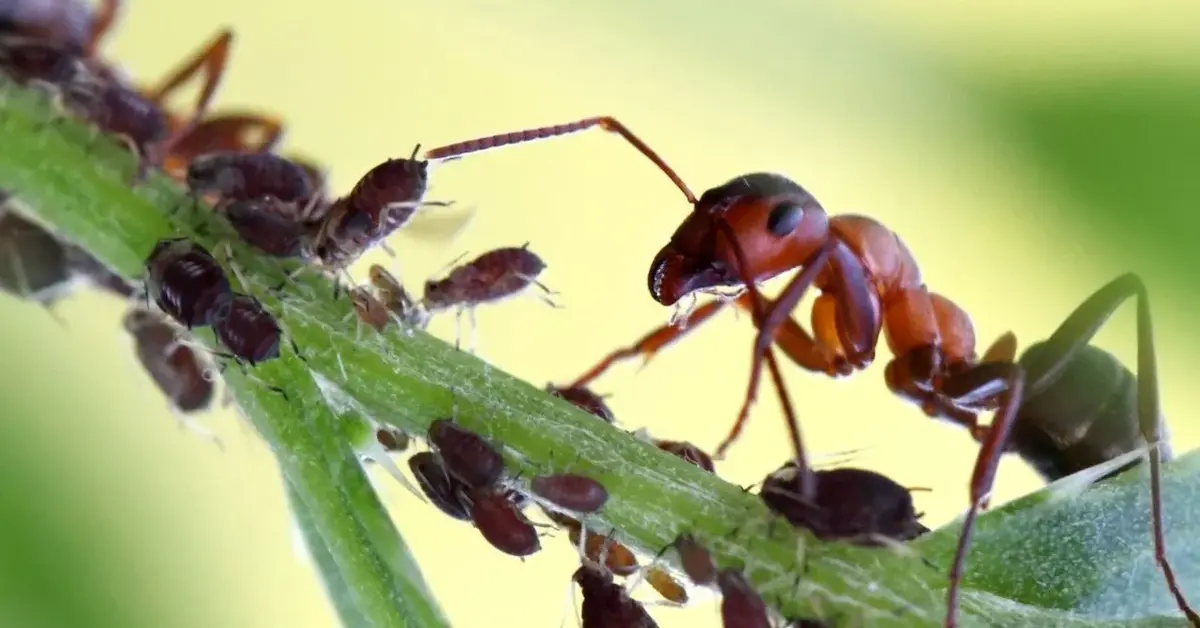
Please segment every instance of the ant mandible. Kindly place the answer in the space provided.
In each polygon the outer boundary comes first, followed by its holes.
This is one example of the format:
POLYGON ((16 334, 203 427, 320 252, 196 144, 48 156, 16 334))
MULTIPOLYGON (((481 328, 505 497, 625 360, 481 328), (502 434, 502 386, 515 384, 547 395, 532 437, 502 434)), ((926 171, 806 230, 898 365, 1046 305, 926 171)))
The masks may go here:
MULTIPOLYGON (((1052 335, 1040 359, 1023 367, 1015 363, 1004 336, 978 360, 971 317, 950 299, 927 290, 914 257, 896 233, 869 217, 854 215, 829 216, 815 197, 801 186, 780 174, 754 173, 737 177, 696 197, 670 166, 622 123, 611 117, 593 117, 581 121, 486 137, 432 149, 425 154, 428 160, 449 160, 480 151, 575 133, 597 127, 620 135, 660 169, 682 192, 693 209, 653 260, 647 281, 651 296, 662 305, 672 306, 688 295, 725 288, 745 288, 737 304, 752 312, 757 331, 748 389, 738 419, 717 452, 719 458, 738 435, 757 390, 764 360, 769 368, 787 420, 804 498, 814 495, 813 472, 805 458, 796 417, 771 347, 782 329, 785 353, 805 369, 837 378, 871 365, 881 330, 894 357, 885 370, 885 379, 892 392, 920 405, 927 416, 944 418, 966 427, 982 446, 970 480, 970 507, 964 519, 948 587, 946 627, 956 626, 959 586, 976 517, 989 503, 997 469, 1026 391, 1032 396, 1052 385, 1122 302, 1137 297, 1138 353, 1138 421, 1149 448, 1155 557, 1177 605, 1193 625, 1200 627, 1200 617, 1187 603, 1167 558, 1162 523, 1159 444, 1161 437, 1156 362, 1146 288, 1138 276, 1126 273, 1104 286, 1077 308, 1052 335), (790 317, 810 286, 822 291, 812 309, 814 339, 790 317), (775 301, 766 299, 758 292, 758 284, 790 270, 798 270, 775 301), (978 425, 977 414, 994 409, 996 414, 990 426, 978 425)), ((691 326, 645 338, 662 346, 696 328, 691 326)))

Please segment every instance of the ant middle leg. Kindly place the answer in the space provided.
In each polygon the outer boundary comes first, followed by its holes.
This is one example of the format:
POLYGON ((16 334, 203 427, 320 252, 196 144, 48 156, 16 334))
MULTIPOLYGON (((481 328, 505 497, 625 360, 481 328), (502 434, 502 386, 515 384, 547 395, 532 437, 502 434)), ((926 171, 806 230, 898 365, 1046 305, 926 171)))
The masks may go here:
POLYGON ((164 143, 169 147, 191 131, 204 116, 219 84, 224 75, 230 46, 233 39, 233 31, 224 28, 207 44, 182 65, 164 79, 160 85, 146 91, 146 97, 152 102, 161 106, 168 96, 198 73, 203 72, 204 76, 201 90, 192 112, 164 143))

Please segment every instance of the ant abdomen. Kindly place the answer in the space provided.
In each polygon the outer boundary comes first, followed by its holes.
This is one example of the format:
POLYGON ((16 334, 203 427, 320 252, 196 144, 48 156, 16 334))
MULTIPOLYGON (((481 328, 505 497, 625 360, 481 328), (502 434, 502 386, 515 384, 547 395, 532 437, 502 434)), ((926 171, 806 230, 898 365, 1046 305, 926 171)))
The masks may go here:
MULTIPOLYGON (((1137 419, 1137 378, 1116 356, 1096 346, 1086 345, 1076 354, 1057 380, 1048 388, 1026 398, 1023 402, 1012 430, 1009 447, 1050 482, 1146 446, 1137 419)), ((1038 360, 1047 347, 1046 342, 1029 346, 1021 356, 1020 363, 1026 366, 1038 360)), ((1160 446, 1164 462, 1172 457, 1165 426, 1160 446)), ((1134 461, 1109 475, 1114 475, 1140 463, 1134 461)))
POLYGON ((259 301, 252 296, 240 294, 233 294, 221 300, 215 305, 211 318, 212 327, 220 343, 236 357, 253 365, 279 357, 282 332, 274 316, 265 310, 259 301))
POLYGON ((208 251, 200 245, 186 238, 160 240, 149 255, 145 265, 147 293, 163 311, 175 320, 189 329, 209 326, 211 310, 219 299, 231 293, 231 287, 225 272, 208 251))

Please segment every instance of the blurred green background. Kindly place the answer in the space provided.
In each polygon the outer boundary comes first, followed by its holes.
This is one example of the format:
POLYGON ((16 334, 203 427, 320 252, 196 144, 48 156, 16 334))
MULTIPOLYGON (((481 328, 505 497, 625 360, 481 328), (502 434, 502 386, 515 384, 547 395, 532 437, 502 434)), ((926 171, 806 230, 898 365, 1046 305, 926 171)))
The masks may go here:
MULTIPOLYGON (((778 170, 802 182, 834 213, 869 213, 896 230, 917 256, 930 286, 960 303, 973 315, 980 345, 1011 329, 1025 343, 1044 338, 1077 303, 1120 271, 1137 270, 1150 284, 1161 361, 1163 405, 1178 452, 1200 443, 1194 333, 1197 221, 1191 206, 1200 192, 1200 6, 1174 2, 945 3, 936 1, 724 4, 608 2, 438 3, 368 0, 337 4, 130 1, 106 50, 135 76, 152 82, 223 25, 235 26, 238 38, 218 103, 277 111, 289 122, 287 146, 331 165, 334 190, 346 190, 374 163, 426 146, 600 114, 615 114, 653 145, 697 191, 752 170, 778 170)), ((1 471, 0 624, 7 626, 333 626, 336 621, 314 575, 296 551, 279 479, 265 446, 227 410, 205 418, 226 442, 224 452, 179 427, 137 364, 119 327, 122 304, 84 293, 59 307, 63 327, 35 306, 0 298, 1 471)), ((436 171, 430 198, 458 200, 477 209, 471 228, 454 243, 404 233, 393 238, 408 282, 419 282, 461 253, 528 241, 551 264, 544 281, 561 292, 562 311, 527 298, 479 312, 480 355, 537 384, 570 380, 609 350, 667 319, 645 292, 647 265, 688 209, 676 190, 618 139, 595 133, 465 160, 436 171)), ((939 526, 962 512, 975 449, 967 435, 930 420, 889 394, 881 378, 886 349, 874 367, 846 381, 830 381, 791 370, 807 440, 819 456, 860 448, 852 462, 934 491, 915 495, 929 526, 939 526)), ((380 488, 455 627, 485 625, 501 616, 531 627, 567 623, 572 548, 554 540, 525 563, 494 552, 469 526, 453 525, 380 475, 380 488)), ((599 383, 624 426, 713 447, 728 429, 744 388, 750 325, 729 314, 644 369, 623 368, 599 383)), ((788 456, 778 411, 764 396, 738 446, 717 467, 724 478, 744 484, 756 482, 788 456)), ((715 600, 701 599, 688 609, 653 609, 663 626, 717 626, 715 600)), ((993 504, 1027 493, 1039 484, 1022 462, 1003 463, 993 504)), ((1125 307, 1097 341, 1133 364, 1132 307, 1125 307)), ((453 321, 435 321, 434 332, 452 339, 453 321)))

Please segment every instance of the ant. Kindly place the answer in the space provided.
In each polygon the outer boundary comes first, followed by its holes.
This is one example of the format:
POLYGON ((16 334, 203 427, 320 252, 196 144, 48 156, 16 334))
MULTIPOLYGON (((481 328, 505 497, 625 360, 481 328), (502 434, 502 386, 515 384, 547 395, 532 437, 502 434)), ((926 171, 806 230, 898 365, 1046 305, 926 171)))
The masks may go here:
POLYGON ((583 386, 576 386, 561 388, 548 383, 545 391, 554 396, 564 400, 610 424, 614 422, 614 414, 604 401, 602 396, 583 386))
MULTIPOLYGON (((1163 531, 1160 477, 1162 433, 1150 311, 1145 284, 1135 273, 1121 275, 1087 298, 1055 331, 1040 354, 1023 365, 1008 359, 1003 341, 977 359, 973 326, 968 314, 947 297, 930 291, 923 281, 915 258, 895 233, 872 218, 856 215, 829 216, 811 192, 786 177, 775 173, 753 173, 731 179, 697 197, 667 163, 622 123, 611 117, 596 117, 565 124, 481 138, 429 150, 425 158, 446 160, 489 149, 599 128, 618 134, 656 165, 684 195, 692 210, 651 263, 647 281, 650 294, 660 305, 674 306, 686 296, 728 288, 745 289, 757 332, 748 389, 738 419, 716 453, 720 458, 744 425, 766 363, 784 410, 797 464, 802 498, 811 499, 815 491, 813 472, 805 458, 798 425, 772 346, 811 286, 821 291, 812 311, 815 338, 794 323, 788 354, 801 368, 832 377, 845 376, 871 365, 882 331, 895 358, 884 369, 890 391, 919 405, 927 415, 963 425, 982 446, 970 482, 970 505, 965 518, 947 592, 946 627, 955 626, 960 582, 976 518, 988 504, 999 460, 1008 447, 1022 401, 1048 390, 1122 302, 1136 297, 1138 318, 1138 426, 1149 448, 1155 557, 1177 605, 1193 625, 1200 626, 1200 617, 1187 603, 1167 558, 1163 531), (768 301, 758 290, 758 283, 792 270, 797 270, 777 299, 768 301), (996 411, 990 426, 978 425, 978 413, 996 411)), ((677 338, 696 328, 692 326, 669 335, 677 338)))

